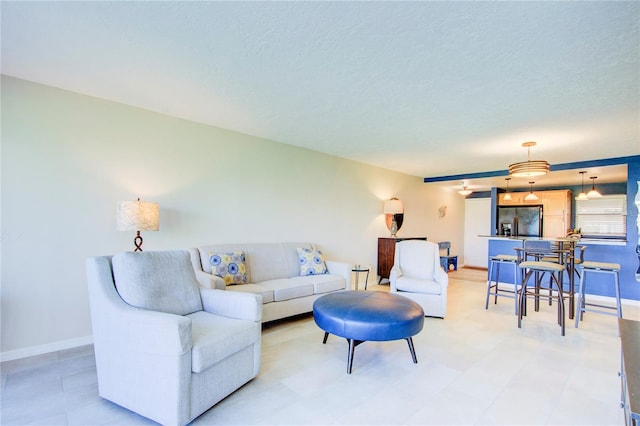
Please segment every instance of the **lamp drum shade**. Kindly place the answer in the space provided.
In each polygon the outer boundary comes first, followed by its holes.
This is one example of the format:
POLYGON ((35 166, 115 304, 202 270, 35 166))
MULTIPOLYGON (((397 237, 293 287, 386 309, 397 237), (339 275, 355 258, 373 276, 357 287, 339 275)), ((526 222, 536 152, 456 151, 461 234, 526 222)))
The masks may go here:
POLYGON ((139 201, 121 201, 119 204, 117 220, 117 230, 120 231, 159 231, 159 204, 154 202, 146 202, 138 200, 139 201))
POLYGON ((402 213, 404 212, 403 205, 402 201, 396 198, 392 198, 392 199, 384 201, 384 205, 383 209, 385 214, 397 214, 402 213))

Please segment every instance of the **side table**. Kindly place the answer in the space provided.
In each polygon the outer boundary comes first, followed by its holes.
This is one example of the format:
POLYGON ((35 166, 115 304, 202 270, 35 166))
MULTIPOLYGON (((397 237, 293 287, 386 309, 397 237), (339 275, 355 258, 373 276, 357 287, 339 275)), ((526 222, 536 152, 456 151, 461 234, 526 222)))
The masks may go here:
POLYGON ((367 286, 369 273, 370 269, 366 269, 362 268, 358 265, 356 265, 352 270, 355 274, 355 290, 358 290, 359 276, 360 273, 364 273, 366 272, 365 286, 365 290, 367 290, 367 286))

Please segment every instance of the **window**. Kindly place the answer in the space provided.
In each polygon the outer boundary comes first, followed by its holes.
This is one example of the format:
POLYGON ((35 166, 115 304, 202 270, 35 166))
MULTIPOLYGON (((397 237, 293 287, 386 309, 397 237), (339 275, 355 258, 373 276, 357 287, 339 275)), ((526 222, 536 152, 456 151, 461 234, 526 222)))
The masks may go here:
POLYGON ((581 232, 584 237, 607 238, 626 238, 626 195, 622 194, 620 195, 605 195, 600 198, 592 199, 584 201, 576 201, 576 210, 575 227, 581 229, 581 232))

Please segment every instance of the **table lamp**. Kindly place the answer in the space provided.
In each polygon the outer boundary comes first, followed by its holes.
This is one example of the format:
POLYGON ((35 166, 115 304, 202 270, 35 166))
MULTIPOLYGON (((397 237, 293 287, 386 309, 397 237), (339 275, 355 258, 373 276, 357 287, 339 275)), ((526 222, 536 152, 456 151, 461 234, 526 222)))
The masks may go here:
POLYGON ((142 251, 142 247, 143 239, 140 231, 159 231, 159 207, 158 203, 152 202, 142 202, 139 197, 136 201, 121 201, 119 204, 117 220, 117 229, 120 231, 136 231, 136 235, 134 239, 135 252, 142 251))

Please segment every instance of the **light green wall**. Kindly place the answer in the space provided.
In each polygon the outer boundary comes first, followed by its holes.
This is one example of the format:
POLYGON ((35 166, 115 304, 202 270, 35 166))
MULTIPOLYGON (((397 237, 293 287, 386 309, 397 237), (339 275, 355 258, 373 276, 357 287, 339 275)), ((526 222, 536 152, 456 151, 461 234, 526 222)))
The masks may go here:
POLYGON ((382 200, 396 196, 404 201, 406 214, 400 236, 426 235, 430 240, 451 240, 462 256, 464 203, 462 197, 423 184, 422 179, 311 151, 3 76, 2 80, 1 245, 2 358, 7 359, 59 349, 92 341, 84 265, 86 256, 109 254, 132 249, 133 232, 116 232, 116 207, 118 201, 140 199, 160 202, 160 232, 143 232, 145 250, 184 248, 210 243, 245 242, 312 241, 325 250, 329 259, 376 265, 377 237, 388 235, 382 212, 382 200), (447 216, 439 220, 437 209, 442 205, 448 205, 447 216))

